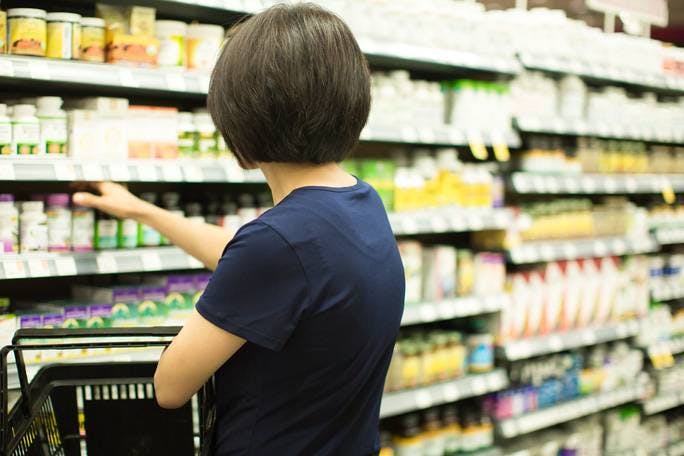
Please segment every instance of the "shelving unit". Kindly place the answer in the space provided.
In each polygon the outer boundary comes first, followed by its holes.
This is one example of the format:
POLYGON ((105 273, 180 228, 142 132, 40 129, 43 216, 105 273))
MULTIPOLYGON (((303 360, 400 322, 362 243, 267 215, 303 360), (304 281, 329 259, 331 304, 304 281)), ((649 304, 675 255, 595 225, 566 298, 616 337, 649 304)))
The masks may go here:
POLYGON ((102 251, 79 253, 46 253, 12 254, 3 255, 0 259, 2 270, 0 274, 0 279, 17 279, 98 274, 107 274, 195 269, 201 269, 205 267, 197 260, 175 247, 157 247, 125 250, 102 251))
POLYGON ((595 238, 571 240, 537 241, 523 243, 508 250, 508 258, 512 264, 521 264, 559 260, 570 260, 580 258, 586 258, 654 252, 658 247, 657 243, 651 238, 604 237, 606 238, 595 238))
POLYGON ((612 408, 627 403, 632 402, 640 398, 643 388, 639 385, 623 386, 613 391, 598 393, 564 403, 517 417, 504 420, 497 422, 496 427, 498 434, 503 438, 512 438, 556 425, 612 408))
POLYGON ((510 147, 516 148, 521 146, 521 139, 517 132, 512 129, 504 132, 484 131, 470 132, 450 126, 433 127, 427 126, 416 127, 411 125, 400 126, 392 125, 374 125, 372 119, 361 133, 361 140, 371 142, 396 143, 426 145, 467 146, 472 133, 476 133, 486 146, 491 146, 495 144, 505 144, 510 147))
POLYGON ((496 312, 500 311, 510 299, 508 295, 477 296, 472 296, 460 297, 432 303, 406 304, 401 324, 405 326, 428 323, 496 312))
POLYGON ((393 230, 396 235, 410 235, 432 233, 478 231, 504 229, 515 223, 516 217, 513 211, 506 209, 459 209, 449 207, 417 211, 392 213, 388 215, 393 230))
POLYGON ((658 243, 662 245, 673 244, 680 244, 684 243, 684 227, 661 227, 653 230, 654 237, 658 243))
POLYGON ((554 334, 523 339, 509 342, 499 348, 499 356, 509 361, 516 361, 546 354, 555 353, 576 348, 624 339, 636 335, 639 331, 639 322, 636 320, 596 327, 591 327, 554 334))
POLYGON ((585 194, 589 195, 596 194, 630 194, 634 193, 651 194, 658 194, 669 188, 676 192, 684 190, 684 175, 676 174, 669 175, 647 174, 550 174, 526 172, 515 172, 510 175, 509 183, 513 191, 520 194, 567 194, 576 195, 585 194))
POLYGON ((677 407, 684 404, 684 392, 679 392, 657 395, 642 402, 643 410, 646 415, 652 415, 677 407))
POLYGON ((383 396, 380 413, 381 418, 392 416, 415 410, 419 410, 468 398, 480 396, 487 393, 501 390, 509 386, 506 371, 500 368, 485 374, 469 375, 459 379, 419 388, 403 391, 387 393, 383 396))
POLYGON ((661 279, 657 280, 652 279, 655 283, 651 283, 651 294, 654 299, 662 301, 684 298, 684 284, 680 283, 670 283, 661 279))

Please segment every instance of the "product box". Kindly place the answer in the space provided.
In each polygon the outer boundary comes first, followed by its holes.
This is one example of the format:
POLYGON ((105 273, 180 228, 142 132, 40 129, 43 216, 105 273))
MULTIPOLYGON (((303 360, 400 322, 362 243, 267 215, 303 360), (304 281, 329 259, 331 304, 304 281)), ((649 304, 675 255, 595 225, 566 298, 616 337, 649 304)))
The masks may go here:
POLYGON ((147 36, 140 36, 122 33, 108 28, 106 35, 106 63, 127 64, 136 66, 153 67, 157 66, 157 60, 159 52, 159 40, 153 37, 147 36))
POLYGON ((595 315, 595 323, 600 324, 605 324, 614 313, 613 307, 616 305, 616 301, 618 290, 620 283, 620 278, 618 272, 617 264, 618 258, 606 257, 596 261, 600 272, 600 277, 599 296, 598 303, 595 315))
POLYGON ((167 319, 166 324, 171 325, 183 325, 192 313, 194 306, 193 302, 196 290, 193 275, 174 275, 168 277, 166 285, 167 294, 165 300, 165 304, 167 311, 167 319))
POLYGON ((91 302, 111 304, 111 308, 110 323, 112 327, 126 327, 137 326, 137 304, 140 299, 140 291, 138 286, 89 286, 77 285, 72 288, 72 294, 76 299, 85 300, 91 302))
POLYGON ((165 286, 148 285, 140 288, 140 300, 137 306, 137 314, 138 324, 142 326, 156 326, 164 324, 167 315, 166 302, 167 291, 165 286))
POLYGON ((155 30, 156 12, 154 8, 138 6, 132 6, 127 9, 127 15, 129 31, 132 35, 138 36, 155 37, 155 30))
POLYGON ((546 266, 544 275, 545 279, 544 286, 545 291, 544 308, 544 312, 541 329, 541 334, 546 334, 554 332, 558 330, 560 323, 563 300, 565 285, 565 278, 558 262, 549 262, 546 266))
POLYGON ((5 11, 0 10, 0 54, 3 54, 7 52, 7 19, 5 11))
POLYGON ((576 326, 578 317, 582 293, 582 289, 584 286, 582 272, 579 261, 571 260, 560 264, 564 276, 561 318, 559 328, 562 330, 569 330, 576 326))
MULTIPOLYGON (((20 329, 35 328, 42 328, 43 326, 42 314, 38 313, 28 313, 18 316, 18 325, 20 329)), ((27 350, 23 352, 24 361, 28 364, 38 363, 42 362, 42 350, 27 350)))
POLYGON ((99 117, 99 121, 97 127, 99 136, 101 143, 97 153, 98 157, 114 160, 125 160, 128 156, 128 141, 127 124, 126 120, 127 116, 129 103, 127 99, 123 98, 97 97, 91 97, 74 101, 75 106, 80 109, 95 111, 99 117))
POLYGON ((129 107, 127 116, 126 127, 128 134, 128 150, 129 158, 139 158, 143 159, 156 158, 178 158, 178 141, 177 137, 178 125, 178 112, 176 108, 166 108, 138 105, 129 107))
POLYGON ((529 299, 527 305, 527 315, 525 335, 527 337, 538 335, 542 327, 542 321, 544 317, 545 293, 544 278, 542 273, 537 271, 532 271, 525 274, 527 283, 529 288, 529 299))
POLYGON ((597 307, 599 290, 600 284, 599 269, 594 259, 578 260, 582 270, 582 282, 580 302, 580 306, 577 321, 577 326, 581 328, 593 324, 597 307))

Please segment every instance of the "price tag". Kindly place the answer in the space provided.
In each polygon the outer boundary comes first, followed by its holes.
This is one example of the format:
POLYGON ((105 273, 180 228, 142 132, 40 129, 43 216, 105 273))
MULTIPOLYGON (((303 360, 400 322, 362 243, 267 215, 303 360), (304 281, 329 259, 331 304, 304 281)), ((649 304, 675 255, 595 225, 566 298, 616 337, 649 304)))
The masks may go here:
POLYGON ((570 193, 577 193, 580 189, 580 185, 577 179, 573 177, 568 177, 564 179, 564 186, 567 192, 570 193))
POLYGON ((546 177, 546 189, 547 187, 549 193, 558 193, 560 190, 559 180, 555 177, 546 177))
POLYGON ((69 163, 59 163, 54 163, 55 176, 56 180, 61 181, 72 181, 76 180, 76 175, 75 170, 73 164, 69 163))
POLYGON ((607 253, 607 247, 603 241, 597 240, 593 242, 593 251, 595 256, 600 257, 605 256, 607 253))
POLYGON ((170 73, 166 75, 166 80, 167 88, 172 91, 183 92, 187 91, 187 86, 185 78, 182 74, 174 73, 170 73))
POLYGON ((54 259, 55 267, 58 275, 63 276, 68 276, 77 275, 77 270, 76 263, 74 258, 69 256, 60 256, 54 259))
POLYGON ((416 131, 413 127, 409 126, 402 126, 400 134, 401 136, 401 140, 408 143, 414 143, 418 142, 418 136, 416 131))
POLYGON ((624 240, 620 239, 615 239, 612 244, 613 252, 615 254, 619 255, 625 253, 627 249, 627 246, 624 240))
POLYGON ((428 127, 421 127, 419 131, 419 133, 420 141, 427 144, 434 144, 436 141, 436 137, 435 133, 433 129, 428 127))
POLYGON ((437 307, 439 315, 442 319, 448 319, 453 317, 456 315, 456 311, 461 303, 458 304, 451 300, 442 301, 437 304, 437 307))
POLYGON ((82 163, 82 172, 84 180, 94 182, 99 182, 104 180, 103 170, 101 165, 94 163, 82 163))
POLYGON ((527 175, 523 174, 515 173, 512 178, 513 186, 519 193, 526 193, 529 189, 528 181, 526 176, 527 175))
POLYGON ((510 160, 510 151, 506 142, 505 138, 503 134, 499 132, 492 132, 491 135, 493 147, 494 154, 496 160, 502 162, 506 162, 510 160))
POLYGON ((477 214, 474 214, 467 217, 468 223, 469 226, 472 231, 480 231, 484 229, 484 222, 481 215, 477 214))
POLYGON ((524 359, 530 357, 532 353, 532 350, 529 342, 525 341, 521 341, 514 343, 506 348, 506 353, 509 360, 513 360, 524 359))
POLYGON ((561 133, 565 132, 569 129, 568 128, 565 122, 562 118, 554 118, 552 124, 552 130, 557 133, 561 133))
POLYGON ((200 93, 206 94, 209 90, 210 84, 210 77, 206 75, 202 76, 198 76, 198 84, 200 93))
POLYGON ((203 182, 203 175, 201 171, 200 167, 194 164, 188 164, 183 166, 183 171, 186 181, 191 182, 203 182))
POLYGON ((160 256, 156 253, 147 252, 142 254, 142 258, 143 268, 146 271, 158 271, 162 269, 162 265, 160 256))
POLYGON ((617 183, 615 179, 611 177, 606 177, 604 181, 605 188, 607 193, 613 193, 617 192, 618 188, 618 187, 617 183))
POLYGON ((509 213, 505 211, 500 210, 496 210, 493 215, 494 224, 493 222, 494 227, 503 228, 507 227, 511 220, 510 221, 509 213))
POLYGON ((437 216, 432 219, 432 227, 434 232, 441 233, 445 232, 449 230, 449 226, 446 218, 444 217, 437 216))
POLYGON ((14 77, 14 68, 13 63, 11 60, 4 58, 0 58, 0 76, 7 77, 14 77))
POLYGON ((26 278, 26 270, 24 262, 21 260, 6 260, 2 262, 4 273, 4 278, 9 279, 26 278))
POLYGON ((28 266, 31 277, 45 277, 51 275, 48 259, 42 258, 44 259, 28 259, 28 266))
POLYGON ((564 345, 562 340, 560 337, 556 336, 551 336, 549 339, 549 347, 550 347, 552 351, 557 352, 561 351, 564 349, 564 345))
POLYGON ((667 204, 674 204, 676 200, 676 197, 672 186, 668 179, 664 179, 661 190, 663 199, 667 204))
POLYGON ((473 380, 472 385, 473 396, 478 396, 486 393, 488 390, 485 380, 481 378, 477 378, 473 380))
POLYGON ((423 322, 431 322, 437 320, 437 312, 435 306, 432 304, 424 304, 420 306, 419 313, 423 322))
POLYGON ((638 187, 636 179, 632 177, 627 177, 625 180, 625 186, 627 190, 629 193, 633 193, 637 191, 638 187))
POLYGON ((140 181, 147 182, 154 182, 158 181, 158 176, 157 171, 155 166, 151 164, 140 164, 137 168, 138 178, 140 181))
POLYGON ((109 169, 110 175, 111 180, 119 182, 125 182, 130 181, 131 177, 129 168, 127 164, 116 163, 111 164, 109 169))
POLYGON ((119 69, 120 82, 122 86, 127 87, 135 88, 139 88, 139 82, 135 79, 131 70, 126 68, 119 69))
POLYGON ((98 273, 108 274, 109 273, 118 273, 118 266, 114 257, 114 256, 107 254, 99 254, 96 260, 98 269, 98 273))
POLYGON ((587 346, 595 345, 596 341, 596 337, 594 331, 589 330, 582 332, 582 343, 587 346))
POLYGON ((164 181, 169 182, 183 182, 183 176, 182 171, 179 165, 172 163, 163 163, 161 168, 162 174, 164 181))
POLYGON ((566 259, 573 259, 577 258, 577 250, 574 244, 570 243, 568 243, 563 246, 563 253, 566 259))
POLYGON ((433 402, 432 403, 432 398, 430 392, 426 390, 419 390, 415 392, 415 402, 418 408, 427 408, 431 406, 433 402))
POLYGON ((15 180, 15 174, 13 164, 10 162, 0 161, 0 180, 7 181, 15 180))
POLYGON ((594 193, 596 189, 596 185, 593 179, 594 178, 588 177, 590 176, 586 176, 582 178, 582 181, 581 185, 583 190, 587 193, 594 193))
POLYGON ((404 218, 403 219, 403 232, 406 234, 412 234, 417 233, 419 232, 418 225, 417 221, 413 218, 414 217, 410 215, 404 218))
POLYGON ((454 213, 449 216, 450 223, 452 228, 454 232, 459 232, 467 230, 468 226, 467 227, 467 222, 465 218, 463 213, 454 213))
POLYGON ((458 400, 459 396, 459 392, 457 386, 452 383, 445 383, 443 389, 443 397, 446 402, 452 402, 458 400))
POLYGON ((545 244, 540 247, 540 255, 543 260, 550 261, 556 257, 554 250, 550 245, 546 244, 545 244))
POLYGON ((461 300, 458 305, 456 309, 458 315, 462 316, 466 316, 473 315, 479 312, 480 302, 475 298, 466 298, 461 300))
POLYGON ((481 133, 476 131, 472 131, 468 133, 468 142, 470 150, 474 157, 480 160, 486 160, 488 157, 488 152, 483 139, 481 133))
POLYGON ((49 80, 51 79, 49 68, 46 62, 40 59, 36 59, 29 62, 29 74, 32 79, 49 80))
POLYGON ((532 185, 536 193, 546 193, 546 185, 545 187, 546 182, 543 176, 534 176, 532 180, 532 185))

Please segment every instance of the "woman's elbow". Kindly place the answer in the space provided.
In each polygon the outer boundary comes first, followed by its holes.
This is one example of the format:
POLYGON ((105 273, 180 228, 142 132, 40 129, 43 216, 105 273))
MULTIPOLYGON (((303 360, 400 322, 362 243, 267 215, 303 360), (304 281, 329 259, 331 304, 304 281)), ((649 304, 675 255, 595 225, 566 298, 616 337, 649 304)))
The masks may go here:
POLYGON ((167 385, 165 383, 161 378, 160 380, 158 373, 156 373, 154 379, 155 397, 158 405, 162 408, 167 409, 176 409, 182 407, 188 402, 189 398, 186 397, 167 385))

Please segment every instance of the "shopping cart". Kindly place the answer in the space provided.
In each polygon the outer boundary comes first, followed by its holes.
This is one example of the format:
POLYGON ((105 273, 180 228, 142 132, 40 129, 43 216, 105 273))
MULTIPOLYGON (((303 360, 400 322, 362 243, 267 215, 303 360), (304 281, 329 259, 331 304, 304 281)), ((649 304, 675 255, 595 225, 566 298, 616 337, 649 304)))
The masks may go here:
POLYGON ((152 327, 148 328, 74 329, 22 329, 16 332, 11 345, 0 349, 0 433, 0 456, 67 456, 87 454, 91 456, 158 455, 208 455, 211 447, 211 432, 214 422, 213 382, 208 382, 190 403, 177 410, 166 410, 159 408, 154 397, 153 378, 156 362, 65 363, 48 365, 40 369, 32 380, 28 381, 23 352, 31 350, 135 349, 166 346, 181 328, 171 327, 152 327), (21 395, 10 411, 8 407, 8 353, 15 355, 21 395), (34 343, 20 344, 21 340, 34 343))

